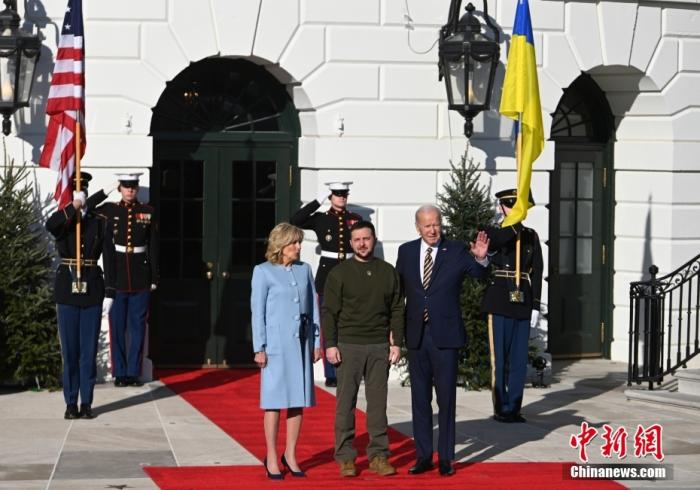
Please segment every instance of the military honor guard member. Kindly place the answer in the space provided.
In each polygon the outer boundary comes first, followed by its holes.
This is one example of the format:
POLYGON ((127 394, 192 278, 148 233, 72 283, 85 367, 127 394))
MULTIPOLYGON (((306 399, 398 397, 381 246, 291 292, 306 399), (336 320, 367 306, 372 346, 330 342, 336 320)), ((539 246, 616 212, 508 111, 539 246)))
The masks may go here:
MULTIPOLYGON (((490 240, 489 255, 492 266, 492 278, 483 298, 481 308, 488 315, 492 370, 492 389, 494 409, 494 419, 499 422, 526 422, 520 412, 526 375, 530 328, 536 325, 539 318, 543 268, 543 260, 539 237, 534 230, 518 223, 505 228, 492 228, 486 231, 490 240), (516 259, 518 246, 520 258, 520 282, 516 281, 516 259), (520 246, 516 245, 520 236, 520 246)), ((516 202, 517 189, 509 189, 496 193, 503 215, 508 216, 516 202)), ((529 199, 530 206, 535 206, 531 193, 529 199)))
POLYGON ((157 269, 158 237, 154 208, 137 200, 140 173, 117 174, 122 199, 117 203, 107 203, 100 208, 108 218, 110 231, 108 237, 112 241, 115 252, 113 265, 115 273, 106 286, 108 291, 114 291, 114 302, 109 309, 111 359, 115 387, 139 386, 143 384, 139 378, 142 370, 143 347, 147 330, 147 323, 151 291, 155 289, 158 279, 157 269))
MULTIPOLYGON (((323 302, 323 297, 326 278, 331 269, 343 261, 353 257, 350 241, 349 228, 355 223, 362 220, 361 216, 347 210, 348 197, 351 181, 344 182, 327 182, 328 189, 321 192, 317 198, 304 206, 291 217, 290 223, 303 229, 312 230, 316 233, 321 250, 321 256, 315 279, 315 285, 321 306, 323 302), (317 211, 329 197, 331 207, 325 212, 317 211)), ((324 356, 324 372, 326 386, 335 387, 337 383, 335 368, 324 356)))
MULTIPOLYGON (((74 192, 74 201, 53 214, 47 219, 46 228, 55 238, 60 261, 56 273, 54 290, 63 363, 63 393, 67 407, 64 415, 65 419, 93 418, 92 407, 94 386, 96 379, 96 358, 105 290, 105 282, 113 278, 114 270, 112 266, 114 251, 112 244, 106 237, 109 233, 106 216, 95 210, 96 206, 106 199, 107 195, 101 191, 87 198, 87 186, 92 177, 86 172, 81 172, 81 192, 74 192), (76 243, 77 239, 76 224, 80 220, 80 267, 76 256, 76 243), (105 264, 104 275, 97 262, 102 255, 105 264)), ((115 293, 107 291, 107 297, 115 293)))

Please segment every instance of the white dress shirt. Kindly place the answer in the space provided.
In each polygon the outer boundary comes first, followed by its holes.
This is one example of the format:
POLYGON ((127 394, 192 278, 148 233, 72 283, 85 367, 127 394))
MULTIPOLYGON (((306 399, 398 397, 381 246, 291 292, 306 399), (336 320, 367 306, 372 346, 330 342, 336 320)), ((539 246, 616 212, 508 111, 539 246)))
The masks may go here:
POLYGON ((433 246, 428 245, 424 240, 421 240, 420 255, 420 267, 419 267, 421 282, 423 281, 424 272, 424 268, 426 253, 428 248, 431 248, 431 257, 433 262, 433 266, 434 266, 436 258, 439 248, 440 242, 433 246))

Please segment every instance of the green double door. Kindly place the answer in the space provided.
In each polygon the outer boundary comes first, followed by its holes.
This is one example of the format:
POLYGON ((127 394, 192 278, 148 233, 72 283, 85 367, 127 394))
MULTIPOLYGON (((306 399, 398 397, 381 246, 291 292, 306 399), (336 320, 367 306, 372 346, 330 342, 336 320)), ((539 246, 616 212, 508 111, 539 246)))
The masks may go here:
POLYGON ((215 143, 186 144, 171 142, 156 145, 154 167, 151 180, 151 200, 157 207, 160 231, 160 284, 153 298, 150 343, 150 354, 157 366, 225 366, 250 364, 252 360, 250 309, 250 286, 253 266, 264 261, 265 241, 272 227, 289 215, 290 193, 294 150, 291 144, 215 143))
POLYGON ((589 145, 567 149, 557 149, 555 169, 550 178, 550 251, 548 328, 549 332, 549 351, 556 357, 598 357, 607 355, 610 332, 605 331, 610 313, 610 228, 612 224, 612 208, 610 204, 609 177, 605 162, 605 147, 601 145, 589 145))

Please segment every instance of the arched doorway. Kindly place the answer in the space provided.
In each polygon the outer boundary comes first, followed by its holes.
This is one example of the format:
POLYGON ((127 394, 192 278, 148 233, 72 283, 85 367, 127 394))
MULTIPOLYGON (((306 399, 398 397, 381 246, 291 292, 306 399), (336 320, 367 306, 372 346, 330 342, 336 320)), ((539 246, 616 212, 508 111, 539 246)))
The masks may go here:
POLYGON ((263 68, 247 60, 213 57, 194 63, 169 82, 153 111, 151 126, 154 156, 151 178, 151 198, 158 211, 160 230, 160 283, 152 305, 150 354, 155 364, 161 366, 220 366, 243 365, 252 363, 252 352, 249 303, 252 268, 264 260, 265 239, 275 223, 288 218, 291 204, 298 200, 297 142, 300 132, 298 115, 285 87, 263 68))
POLYGON ((589 75, 583 73, 565 91, 552 118, 551 139, 555 141, 555 167, 550 178, 550 233, 548 343, 553 357, 609 357, 612 328, 612 275, 614 207, 613 151, 614 135, 614 118, 604 93, 589 75))

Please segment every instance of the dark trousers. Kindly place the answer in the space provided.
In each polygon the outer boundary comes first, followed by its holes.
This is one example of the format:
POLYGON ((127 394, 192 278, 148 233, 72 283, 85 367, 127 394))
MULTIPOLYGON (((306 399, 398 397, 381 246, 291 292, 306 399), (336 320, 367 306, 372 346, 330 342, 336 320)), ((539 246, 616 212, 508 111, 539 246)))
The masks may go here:
POLYGON ((355 434, 355 413, 357 397, 361 382, 364 377, 367 406, 366 412, 369 441, 366 451, 369 459, 375 456, 389 456, 387 401, 389 365, 389 343, 363 345, 357 344, 339 343, 338 347, 341 355, 341 362, 337 368, 336 416, 335 421, 335 459, 339 462, 356 459, 357 452, 353 445, 355 434))
POLYGON ((433 382, 437 396, 439 433, 438 438, 438 456, 440 460, 453 460, 455 456, 455 442, 456 392, 458 349, 448 348, 440 349, 434 345, 428 321, 418 349, 408 349, 409 371, 411 383, 412 416, 413 420, 413 434, 416 446, 417 459, 432 459, 433 449, 433 420, 432 403, 433 382))
POLYGON ((494 375, 493 376, 493 392, 494 410, 496 414, 519 413, 521 408, 527 367, 528 351, 528 343, 530 331, 530 319, 515 319, 498 315, 492 315, 492 325, 493 347, 492 358, 494 375))
POLYGON ((96 356, 101 320, 101 305, 84 307, 62 304, 57 304, 57 314, 63 362, 63 393, 66 404, 78 404, 78 395, 80 395, 80 404, 92 404, 94 387, 96 378, 96 356))
MULTIPOLYGON (((324 377, 327 379, 336 379, 337 374, 336 373, 336 369, 333 364, 327 361, 325 354, 322 359, 324 370, 324 377)), ((319 312, 323 305, 323 294, 318 294, 319 308, 319 312)), ((322 337, 322 346, 325 351, 325 343, 322 337)))
POLYGON ((140 291, 138 292, 117 292, 114 302, 109 315, 110 323, 110 343, 112 367, 112 373, 114 377, 132 376, 137 377, 141 375, 143 349, 149 305, 150 291, 140 291))

